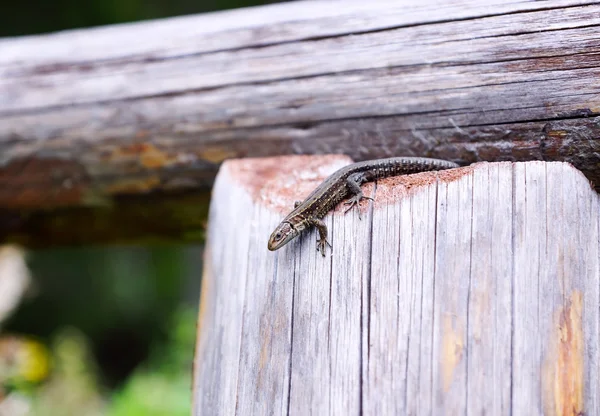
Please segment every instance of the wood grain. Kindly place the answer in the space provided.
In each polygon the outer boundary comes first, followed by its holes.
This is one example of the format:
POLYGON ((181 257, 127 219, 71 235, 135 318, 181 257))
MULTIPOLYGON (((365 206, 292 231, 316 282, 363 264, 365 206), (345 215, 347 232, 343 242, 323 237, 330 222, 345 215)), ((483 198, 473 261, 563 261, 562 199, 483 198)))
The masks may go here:
POLYGON ((556 162, 480 163, 464 168, 391 178, 366 186, 365 194, 376 197, 361 204, 362 221, 355 212, 344 215, 340 208, 325 218, 334 250, 324 259, 316 250, 316 233, 311 233, 273 253, 265 248, 269 234, 287 210, 330 172, 351 161, 343 156, 294 156, 226 161, 216 180, 211 204, 195 365, 194 414, 389 414, 590 415, 600 413, 600 342, 599 321, 600 283, 599 198, 585 177, 570 165, 556 162))
POLYGON ((91 205, 123 195, 208 190, 222 161, 231 158, 292 154, 345 153, 355 160, 402 155, 431 156, 460 162, 545 160, 570 162, 596 183, 600 183, 598 164, 600 125, 598 98, 600 5, 590 0, 506 1, 451 0, 453 1, 298 2, 153 21, 0 40, 0 208, 14 212, 48 210, 91 205))

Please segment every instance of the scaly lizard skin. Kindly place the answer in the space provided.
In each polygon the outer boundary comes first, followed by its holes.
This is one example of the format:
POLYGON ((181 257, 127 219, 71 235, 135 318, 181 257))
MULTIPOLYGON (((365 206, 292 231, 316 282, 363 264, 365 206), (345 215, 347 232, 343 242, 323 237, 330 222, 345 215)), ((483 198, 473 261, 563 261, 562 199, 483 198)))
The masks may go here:
POLYGON ((271 252, 280 248, 309 228, 315 226, 319 232, 319 238, 317 242, 317 249, 325 257, 325 246, 330 245, 327 239, 327 227, 321 219, 340 202, 349 196, 354 195, 344 204, 349 206, 346 212, 354 207, 363 199, 373 199, 363 195, 360 186, 365 183, 388 177, 421 172, 442 170, 460 167, 455 163, 438 159, 415 157, 392 157, 394 158, 379 159, 360 162, 348 165, 333 173, 312 192, 304 201, 295 203, 295 207, 282 221, 269 237, 268 248, 271 252))

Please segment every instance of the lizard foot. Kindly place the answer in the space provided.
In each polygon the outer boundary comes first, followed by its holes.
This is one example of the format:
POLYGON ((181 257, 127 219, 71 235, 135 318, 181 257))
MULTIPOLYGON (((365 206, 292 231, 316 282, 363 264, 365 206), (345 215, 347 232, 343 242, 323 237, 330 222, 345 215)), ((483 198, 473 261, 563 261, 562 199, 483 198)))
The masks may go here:
POLYGON ((332 248, 331 244, 325 239, 317 239, 317 251, 320 251, 323 257, 325 257, 325 253, 326 245, 329 245, 330 248, 332 248))
POLYGON ((361 218, 360 209, 358 209, 358 203, 363 199, 368 199, 373 201, 374 199, 370 197, 365 196, 361 193, 355 195, 347 201, 343 203, 345 204, 343 205, 349 205, 349 207, 343 212, 346 213, 354 207, 356 206, 358 210, 358 215, 360 220, 361 218))

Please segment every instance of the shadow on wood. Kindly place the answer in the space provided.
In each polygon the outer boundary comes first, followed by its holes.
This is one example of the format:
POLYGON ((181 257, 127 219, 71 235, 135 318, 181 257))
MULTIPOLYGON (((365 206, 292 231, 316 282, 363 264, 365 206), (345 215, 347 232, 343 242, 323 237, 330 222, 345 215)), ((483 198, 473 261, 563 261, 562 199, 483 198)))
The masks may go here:
POLYGON ((120 195, 97 205, 66 207, 50 210, 21 211, 17 210, 0 210, 0 242, 4 243, 8 242, 32 248, 44 248, 60 246, 70 246, 102 244, 139 244, 194 243, 204 240, 209 200, 210 196, 208 192, 199 193, 156 194, 144 195, 120 195))
POLYGON ((478 164, 469 167, 386 179, 365 188, 365 194, 375 196, 375 202, 362 202, 362 222, 355 211, 344 215, 339 208, 325 218, 331 234, 332 255, 324 258, 316 251, 316 231, 276 252, 267 251, 267 237, 296 199, 301 199, 328 174, 351 161, 343 156, 232 160, 224 163, 216 180, 210 212, 194 379, 194 414, 294 414, 370 414, 480 414, 551 415, 600 414, 599 353, 599 248, 598 197, 584 176, 568 164, 539 162, 478 164))

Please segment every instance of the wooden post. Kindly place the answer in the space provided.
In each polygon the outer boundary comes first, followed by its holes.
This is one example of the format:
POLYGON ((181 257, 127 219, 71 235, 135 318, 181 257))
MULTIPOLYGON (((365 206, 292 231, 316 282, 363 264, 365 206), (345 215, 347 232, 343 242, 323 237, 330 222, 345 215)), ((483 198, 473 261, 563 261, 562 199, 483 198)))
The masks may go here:
POLYGON ((227 161, 217 176, 210 212, 194 380, 194 415, 334 414, 345 415, 452 415, 456 414, 517 415, 600 415, 599 307, 600 294, 598 197, 582 174, 567 163, 484 163, 447 171, 392 178, 366 186, 366 195, 375 195, 375 202, 362 203, 362 221, 354 211, 345 215, 339 210, 326 217, 333 247, 332 255, 324 258, 317 252, 314 232, 276 252, 267 252, 267 237, 286 211, 326 176, 350 160, 340 156, 307 157, 303 156, 227 161))

